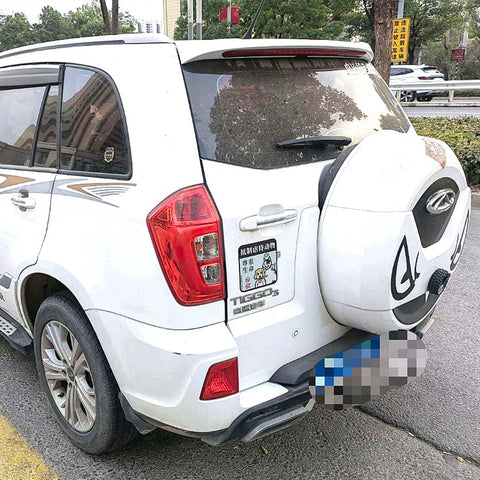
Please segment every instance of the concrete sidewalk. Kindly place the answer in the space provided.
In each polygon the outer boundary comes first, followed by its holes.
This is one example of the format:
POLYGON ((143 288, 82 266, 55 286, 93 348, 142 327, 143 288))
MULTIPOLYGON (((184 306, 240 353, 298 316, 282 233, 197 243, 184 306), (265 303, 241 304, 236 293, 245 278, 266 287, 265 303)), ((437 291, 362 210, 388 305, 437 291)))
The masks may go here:
POLYGON ((472 192, 472 208, 475 208, 480 209, 480 192, 472 192))

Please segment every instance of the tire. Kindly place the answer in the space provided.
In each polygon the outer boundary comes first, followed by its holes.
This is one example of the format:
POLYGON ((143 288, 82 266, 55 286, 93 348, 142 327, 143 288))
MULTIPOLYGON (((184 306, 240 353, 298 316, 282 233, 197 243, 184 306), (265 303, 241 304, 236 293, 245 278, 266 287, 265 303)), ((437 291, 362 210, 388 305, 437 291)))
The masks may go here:
POLYGON ((425 96, 425 101, 427 102, 431 102, 433 97, 431 96, 427 96, 426 98, 425 96))
POLYGON ((439 141, 427 140, 404 133, 384 130, 369 136, 342 158, 343 152, 320 179, 319 197, 321 212, 317 237, 317 269, 322 299, 331 317, 339 324, 378 334, 391 330, 411 329, 427 318, 443 294, 448 278, 455 268, 464 244, 470 216, 470 196, 462 167, 451 149, 439 141), (433 159, 426 152, 427 148, 435 149, 439 155, 444 155, 450 168, 442 169, 437 162, 430 162, 418 169, 419 161, 433 159), (442 201, 445 209, 436 215, 431 215, 427 207, 434 205, 437 209, 442 201), (389 159, 387 168, 384 160, 387 155, 389 159), (391 145, 402 145, 397 150, 391 145))
POLYGON ((401 102, 412 102, 415 100, 416 96, 416 92, 414 91, 402 91, 401 94, 401 102))
POLYGON ((42 387, 62 429, 76 446, 89 454, 102 454, 121 447, 137 435, 134 425, 126 421, 118 397, 119 389, 99 342, 83 310, 73 297, 65 292, 48 297, 41 305, 37 314, 34 329, 34 346, 35 358, 42 387))

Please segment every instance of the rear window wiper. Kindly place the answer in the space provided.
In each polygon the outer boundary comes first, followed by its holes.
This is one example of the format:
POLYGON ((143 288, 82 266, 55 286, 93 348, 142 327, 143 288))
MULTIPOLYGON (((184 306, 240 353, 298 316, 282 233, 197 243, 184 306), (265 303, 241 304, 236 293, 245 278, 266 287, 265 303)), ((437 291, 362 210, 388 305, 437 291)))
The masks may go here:
POLYGON ((343 136, 317 136, 313 137, 306 137, 288 140, 283 141, 276 143, 276 147, 284 149, 307 148, 320 148, 329 145, 337 146, 340 149, 348 145, 352 142, 351 138, 343 136))

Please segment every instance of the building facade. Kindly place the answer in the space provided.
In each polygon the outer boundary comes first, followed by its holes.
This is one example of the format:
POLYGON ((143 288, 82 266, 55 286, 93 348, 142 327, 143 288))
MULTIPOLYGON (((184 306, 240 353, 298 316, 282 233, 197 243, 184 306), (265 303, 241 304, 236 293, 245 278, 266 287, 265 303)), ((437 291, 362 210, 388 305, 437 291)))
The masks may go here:
POLYGON ((173 38, 177 20, 180 16, 184 0, 163 0, 164 18, 164 33, 169 37, 173 38))
POLYGON ((164 30, 163 26, 162 21, 152 20, 140 20, 137 24, 137 32, 142 33, 162 33, 160 34, 166 33, 164 30))

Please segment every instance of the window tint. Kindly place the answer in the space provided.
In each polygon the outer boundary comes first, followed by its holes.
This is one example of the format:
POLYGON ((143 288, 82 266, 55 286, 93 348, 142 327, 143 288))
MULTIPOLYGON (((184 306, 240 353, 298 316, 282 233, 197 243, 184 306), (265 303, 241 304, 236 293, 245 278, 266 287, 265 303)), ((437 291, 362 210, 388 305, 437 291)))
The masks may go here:
POLYGON ((390 75, 391 76, 396 76, 401 75, 406 73, 404 68, 391 68, 390 75))
POLYGON ((192 62, 183 67, 201 154, 202 158, 247 167, 261 169, 278 168, 335 158, 340 151, 336 148, 310 148, 287 150, 277 148, 277 142, 302 138, 329 135, 351 137, 353 146, 375 131, 387 129, 403 132, 408 131, 410 124, 404 113, 374 68, 366 62, 353 60, 310 58, 267 58, 263 59, 215 60, 192 62))
POLYGON ((51 86, 47 95, 39 128, 34 160, 34 167, 56 168, 57 150, 56 146, 57 138, 57 114, 58 94, 59 90, 58 86, 51 86))
POLYGON ((130 171, 127 153, 126 132, 121 113, 120 106, 117 101, 113 87, 108 79, 98 73, 89 70, 76 68, 66 68, 62 104, 62 111, 61 168, 65 170, 111 174, 126 174, 130 171))
POLYGON ((28 88, 0 90, 0 164, 4 165, 21 166, 29 166, 31 157, 35 132, 40 110, 45 93, 47 87, 35 87, 28 88))

